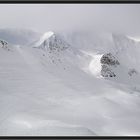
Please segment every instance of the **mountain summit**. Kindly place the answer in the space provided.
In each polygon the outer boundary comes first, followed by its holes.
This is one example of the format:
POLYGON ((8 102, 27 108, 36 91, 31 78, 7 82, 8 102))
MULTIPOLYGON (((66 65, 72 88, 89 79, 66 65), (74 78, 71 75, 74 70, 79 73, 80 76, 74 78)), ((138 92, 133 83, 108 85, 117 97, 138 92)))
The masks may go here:
POLYGON ((40 48, 41 48, 48 51, 62 51, 66 49, 70 46, 63 38, 63 37, 51 31, 50 32, 46 32, 39 40, 40 41, 36 42, 34 46, 40 48))

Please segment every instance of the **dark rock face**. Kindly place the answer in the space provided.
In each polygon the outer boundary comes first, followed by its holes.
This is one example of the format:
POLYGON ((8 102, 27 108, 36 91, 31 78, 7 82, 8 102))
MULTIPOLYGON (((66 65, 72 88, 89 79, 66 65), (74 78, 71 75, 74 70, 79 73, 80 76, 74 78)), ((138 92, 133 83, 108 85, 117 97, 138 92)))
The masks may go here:
POLYGON ((0 43, 2 47, 9 45, 8 44, 6 41, 0 40, 0 43))
POLYGON ((128 76, 132 76, 139 73, 133 68, 134 69, 130 69, 128 73, 130 75, 128 76))
POLYGON ((102 65, 101 75, 104 77, 115 77, 117 75, 106 65, 102 65))
POLYGON ((101 58, 100 62, 101 62, 102 69, 101 70, 101 75, 104 77, 115 77, 116 75, 113 71, 112 69, 115 67, 116 67, 120 64, 118 60, 110 53, 106 53, 108 54, 104 54, 101 58))
POLYGON ((2 40, 0 40, 0 47, 6 50, 10 51, 10 49, 8 47, 8 43, 6 41, 2 40))
POLYGON ((54 33, 54 35, 49 38, 49 39, 44 41, 44 44, 43 44, 45 48, 47 48, 48 51, 53 52, 55 51, 56 53, 56 51, 59 52, 67 49, 70 45, 62 39, 60 39, 62 38, 58 36, 60 35, 55 35, 54 33))
POLYGON ((118 60, 116 60, 116 58, 110 53, 106 53, 108 54, 104 54, 101 59, 100 62, 101 60, 101 64, 104 64, 112 66, 114 65, 115 66, 120 64, 118 60))

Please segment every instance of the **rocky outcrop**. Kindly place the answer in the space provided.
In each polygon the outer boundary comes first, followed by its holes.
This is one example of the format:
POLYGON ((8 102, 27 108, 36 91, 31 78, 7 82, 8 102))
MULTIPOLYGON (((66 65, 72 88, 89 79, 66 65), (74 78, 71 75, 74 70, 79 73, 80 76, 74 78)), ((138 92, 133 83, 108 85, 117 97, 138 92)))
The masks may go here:
POLYGON ((111 68, 106 65, 102 65, 101 74, 103 77, 115 77, 116 75, 112 70, 111 68))
POLYGON ((62 51, 68 48, 69 46, 69 44, 67 43, 58 36, 55 35, 55 34, 49 38, 50 39, 45 42, 46 43, 48 44, 48 49, 51 51, 62 51))
POLYGON ((120 64, 118 60, 110 53, 106 53, 108 54, 104 54, 101 59, 101 64, 106 65, 112 66, 116 66, 120 64))
MULTIPOLYGON (((103 55, 100 60, 101 66, 101 75, 104 77, 116 77, 117 75, 116 71, 117 67, 121 64, 120 63, 116 58, 116 57, 111 54, 111 53, 107 53, 103 55)), ((128 75, 131 77, 138 74, 138 71, 136 69, 132 68, 131 69, 127 70, 129 69, 126 69, 126 72, 128 72, 128 75)))
POLYGON ((68 49, 70 45, 60 36, 55 34, 56 33, 52 33, 54 34, 44 40, 38 47, 37 45, 37 47, 47 51, 47 52, 51 53, 56 52, 54 53, 59 52, 60 52, 67 49, 67 47, 68 49))
POLYGON ((8 47, 8 43, 6 41, 2 40, 0 40, 0 47, 6 50, 10 51, 10 49, 8 47))
POLYGON ((133 68, 134 69, 130 69, 128 73, 129 76, 132 76, 138 74, 138 72, 133 68))
POLYGON ((106 53, 108 54, 104 54, 101 58, 101 61, 100 59, 102 69, 101 70, 101 75, 104 77, 115 77, 116 75, 114 71, 112 70, 120 64, 118 60, 110 53, 106 53))

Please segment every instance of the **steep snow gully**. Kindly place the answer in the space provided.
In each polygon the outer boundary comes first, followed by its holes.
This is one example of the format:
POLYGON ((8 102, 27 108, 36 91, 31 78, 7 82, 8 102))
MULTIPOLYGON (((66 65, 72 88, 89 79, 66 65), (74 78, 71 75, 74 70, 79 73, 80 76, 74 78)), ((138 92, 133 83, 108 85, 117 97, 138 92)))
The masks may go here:
POLYGON ((89 136, 97 135, 101 136, 106 135, 120 135, 124 136, 133 135, 140 135, 140 81, 140 63, 139 59, 140 49, 140 43, 125 35, 107 33, 82 33, 55 33, 51 31, 44 34, 38 34, 29 30, 27 34, 32 36, 26 36, 26 31, 20 30, 20 36, 17 35, 17 31, 12 30, 13 40, 11 34, 3 30, 0 36, 0 111, 0 136, 59 136, 89 136))

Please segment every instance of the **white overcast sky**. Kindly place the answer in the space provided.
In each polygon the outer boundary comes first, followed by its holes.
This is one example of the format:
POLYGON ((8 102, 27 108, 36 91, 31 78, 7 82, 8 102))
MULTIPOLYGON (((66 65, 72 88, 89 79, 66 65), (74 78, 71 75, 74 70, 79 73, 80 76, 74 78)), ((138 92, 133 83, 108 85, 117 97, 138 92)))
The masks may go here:
POLYGON ((127 33, 127 34, 136 36, 140 36, 140 4, 0 4, 0 28, 27 28, 32 29, 38 31, 45 32, 51 30, 101 30, 114 31, 127 33))

